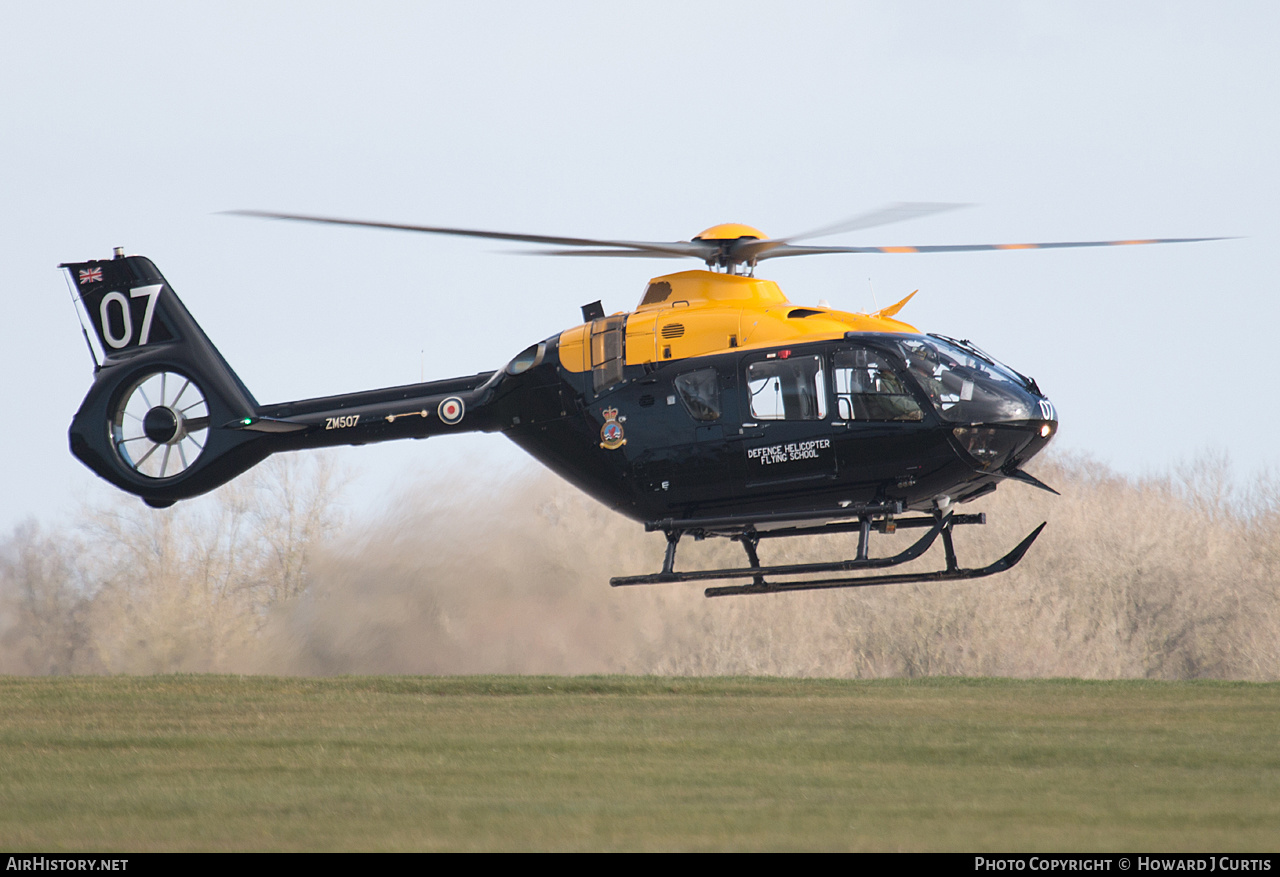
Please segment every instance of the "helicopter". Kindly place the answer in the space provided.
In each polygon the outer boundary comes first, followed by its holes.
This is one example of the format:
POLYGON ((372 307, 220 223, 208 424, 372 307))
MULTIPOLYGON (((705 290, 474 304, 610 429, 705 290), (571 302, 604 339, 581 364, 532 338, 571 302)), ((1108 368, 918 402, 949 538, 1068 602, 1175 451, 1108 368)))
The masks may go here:
POLYGON ((1023 469, 1058 431, 1058 412, 1036 382, 964 340, 922 332, 896 317, 913 295, 870 314, 792 304, 774 281, 755 276, 758 264, 774 258, 821 254, 916 253, 1183 243, 1214 238, 911 246, 813 246, 800 241, 941 212, 961 205, 902 203, 797 235, 773 239, 749 225, 715 225, 686 241, 660 242, 592 239, 402 224, 261 211, 232 211, 252 217, 491 239, 540 245, 548 255, 697 259, 704 267, 653 277, 633 311, 606 315, 600 300, 581 306, 581 323, 528 346, 500 368, 479 374, 283 403, 259 404, 149 259, 117 248, 110 259, 63 263, 95 366, 95 378, 69 428, 70 451, 97 475, 159 509, 215 489, 274 453, 478 431, 501 432, 543 464, 599 501, 667 538, 663 565, 658 573, 611 578, 611 586, 724 581, 703 591, 710 597, 980 578, 1008 570, 1019 562, 1046 525, 1042 523, 1003 557, 983 567, 962 568, 955 552, 954 527, 985 523, 985 514, 956 510, 1012 480, 1055 492, 1023 469), (763 564, 757 548, 762 540, 824 534, 857 534, 853 558, 806 564, 763 564), (728 538, 744 547, 746 566, 677 571, 676 546, 685 538, 728 538), (923 530, 909 548, 888 556, 871 556, 871 535, 923 530), (877 572, 921 558, 941 537, 945 568, 926 572, 877 572))

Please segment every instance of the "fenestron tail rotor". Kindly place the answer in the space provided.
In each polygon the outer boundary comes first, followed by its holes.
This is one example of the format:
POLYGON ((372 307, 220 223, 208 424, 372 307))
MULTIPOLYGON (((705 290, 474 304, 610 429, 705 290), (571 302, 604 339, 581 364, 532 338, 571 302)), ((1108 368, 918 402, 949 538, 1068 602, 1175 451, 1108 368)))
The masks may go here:
POLYGON ((500 240, 553 246, 564 248, 532 251, 543 255, 605 257, 694 258, 728 273, 739 273, 740 267, 754 267, 760 260, 807 255, 885 253, 943 253, 952 252, 1095 247, 1198 242, 1225 239, 1220 237, 1198 238, 1171 238, 995 244, 864 246, 819 246, 799 245, 794 242, 918 218, 966 206, 962 204, 905 202, 893 204, 802 233, 780 238, 770 238, 752 227, 732 223, 715 226, 686 241, 661 242, 596 239, 476 230, 250 210, 228 211, 235 215, 500 240))
POLYGON ((209 408, 203 392, 192 379, 173 371, 154 371, 140 377, 126 387, 115 407, 110 426, 112 447, 122 463, 142 477, 160 480, 180 475, 196 462, 205 447, 209 426, 209 408))

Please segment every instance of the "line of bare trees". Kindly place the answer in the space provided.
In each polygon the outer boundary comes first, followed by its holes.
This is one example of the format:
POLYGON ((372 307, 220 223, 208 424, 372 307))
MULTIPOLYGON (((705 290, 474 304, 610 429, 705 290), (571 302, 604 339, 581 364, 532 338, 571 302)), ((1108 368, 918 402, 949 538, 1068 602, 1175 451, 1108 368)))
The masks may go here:
POLYGON ((33 521, 19 526, 0 548, 0 672, 35 674, 197 672, 226 668, 253 650, 273 609, 296 600, 307 591, 314 552, 336 531, 338 479, 330 457, 278 458, 206 499, 156 511, 122 494, 81 511, 76 525, 49 533, 33 521))
MULTIPOLYGON (((1019 567, 1007 574, 970 582, 709 600, 690 584, 610 590, 609 575, 651 571, 659 565, 665 543, 542 472, 513 483, 468 484, 442 478, 420 485, 375 519, 345 524, 338 514, 338 480, 329 457, 277 459, 205 500, 155 512, 124 496, 85 513, 76 525, 53 531, 25 524, 0 543, 0 673, 262 672, 267 673, 611 673, 860 677, 962 675, 1270 679, 1280 679, 1280 477, 1265 472, 1241 486, 1222 457, 1209 455, 1162 478, 1127 479, 1087 459, 1051 458, 1036 471, 1061 497, 1013 483, 974 505, 991 523, 956 533, 962 564, 981 565, 1004 553, 1042 519, 1050 525, 1019 567)), ((762 545, 765 563, 853 553, 837 536, 762 545)), ((739 564, 739 546, 712 542, 681 544, 682 565, 739 564)), ((897 553, 911 533, 881 538, 877 553, 897 553)))

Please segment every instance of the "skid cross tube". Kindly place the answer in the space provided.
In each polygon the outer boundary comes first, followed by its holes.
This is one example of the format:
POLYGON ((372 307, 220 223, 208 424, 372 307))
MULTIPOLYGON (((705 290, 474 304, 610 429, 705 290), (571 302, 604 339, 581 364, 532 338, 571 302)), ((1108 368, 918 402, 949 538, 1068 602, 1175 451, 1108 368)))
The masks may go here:
MULTIPOLYGON (((763 539, 810 535, 823 535, 847 532, 861 532, 863 528, 862 520, 836 523, 806 527, 794 527, 757 531, 758 538, 763 539)), ((936 522, 936 516, 920 516, 920 517, 878 520, 871 520, 868 528, 876 532, 892 534, 898 529, 921 528, 932 528, 936 522)), ((952 525, 986 524, 986 513, 970 514, 953 514, 951 515, 952 525)))
MULTIPOLYGON (((758 514, 747 517, 741 515, 676 519, 670 518, 645 522, 646 532, 659 531, 670 532, 695 533, 704 531, 712 535, 720 535, 727 531, 737 532, 766 525, 785 524, 810 520, 835 520, 870 516, 874 518, 890 518, 905 511, 901 503, 893 502, 865 505, 773 513, 758 514)), ((824 532, 833 532, 829 528, 824 532)))

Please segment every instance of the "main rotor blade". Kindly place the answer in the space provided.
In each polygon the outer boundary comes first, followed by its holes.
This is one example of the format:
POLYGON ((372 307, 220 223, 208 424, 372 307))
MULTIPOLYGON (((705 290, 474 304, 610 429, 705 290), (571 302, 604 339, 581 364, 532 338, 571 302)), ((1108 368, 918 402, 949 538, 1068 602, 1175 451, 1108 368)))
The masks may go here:
POLYGON ((511 250, 505 251, 512 254, 525 255, 586 257, 666 258, 698 257, 705 260, 714 258, 716 251, 715 246, 708 246, 701 252, 670 252, 651 248, 643 249, 590 249, 540 250, 511 250))
POLYGON ((692 242, 648 242, 605 240, 489 231, 392 223, 251 210, 233 210, 226 213, 234 215, 361 227, 365 227, 416 232, 566 246, 613 247, 672 255, 705 258, 706 246, 692 242))
POLYGON ((913 219, 970 206, 962 203, 918 202, 899 202, 831 224, 777 240, 787 243, 845 232, 864 229, 913 219))
POLYGON ((785 245, 762 252, 757 256, 757 260, 790 256, 849 253, 927 253, 1065 248, 1075 248, 1199 242, 1232 239, 1224 237, 1200 238, 1124 240, 1073 242, 1054 242, 1007 244, 931 245, 864 247, 829 247, 785 245))
POLYGON ((899 202, 799 234, 759 241, 739 240, 733 248, 734 259, 747 262, 759 261, 763 253, 775 250, 797 241, 879 226, 912 219, 969 206, 969 204, 930 202, 899 202))

